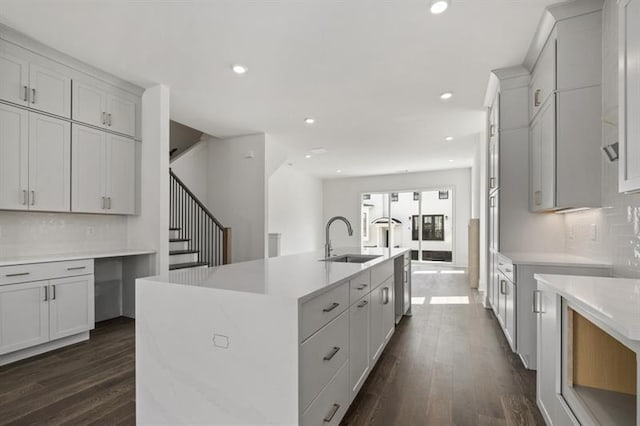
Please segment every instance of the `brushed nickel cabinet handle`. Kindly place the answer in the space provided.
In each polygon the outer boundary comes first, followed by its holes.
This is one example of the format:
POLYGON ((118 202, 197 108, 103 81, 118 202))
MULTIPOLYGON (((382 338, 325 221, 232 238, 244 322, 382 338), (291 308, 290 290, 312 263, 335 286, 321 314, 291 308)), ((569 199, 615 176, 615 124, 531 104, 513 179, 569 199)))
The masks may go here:
POLYGON ((542 300, 541 295, 542 291, 538 290, 534 290, 533 293, 533 313, 537 314, 541 314, 545 312, 543 310, 542 307, 542 300))
POLYGON ((383 287, 384 296, 384 300, 383 304, 385 305, 389 303, 390 299, 389 294, 389 289, 390 288, 386 287, 384 289, 383 287))
POLYGON ((102 202, 101 207, 102 209, 106 209, 106 197, 102 196, 104 197, 100 197, 102 198, 102 202))
POLYGON ((506 281, 504 280, 500 280, 500 294, 505 295, 506 295, 506 281))
POLYGON ((495 207, 495 196, 491 196, 493 197, 490 197, 489 202, 489 207, 495 207))
POLYGON ((495 177, 491 177, 489 180, 490 185, 489 185, 491 189, 495 188, 495 183, 496 179, 495 177))
POLYGON ((23 86, 23 91, 24 89, 23 96, 23 100, 26 102, 28 102, 28 86, 23 86))
POLYGON ((323 358, 324 361, 329 361, 340 351, 340 347, 333 347, 329 354, 325 355, 323 358))
POLYGON ((368 303, 368 301, 364 300, 366 301, 363 301, 356 306, 359 308, 361 308, 367 305, 368 303))
POLYGON ((4 276, 8 277, 12 277, 25 276, 31 274, 28 272, 20 272, 22 273, 17 273, 7 274, 4 276))
POLYGON ((113 114, 109 113, 107 115, 107 125, 111 127, 112 125, 112 115, 113 114))
POLYGON ((44 286, 44 301, 48 301, 49 300, 48 295, 48 287, 46 286, 44 286))
POLYGON ((107 124, 106 114, 107 113, 103 111, 102 114, 102 124, 105 125, 107 124))
POLYGON ((36 89, 34 88, 32 88, 32 92, 31 103, 34 104, 36 103, 36 89))
POLYGON ((490 137, 491 136, 495 136, 495 125, 493 124, 491 124, 489 128, 490 137))
POLYGON ((361 285, 355 288, 358 290, 362 290, 364 289, 369 285, 365 284, 362 284, 364 285, 361 285))
POLYGON ((330 306, 323 309, 323 312, 329 312, 333 310, 339 306, 340 304, 336 302, 335 302, 330 305, 330 306))
POLYGON ((541 93, 541 89, 537 89, 534 93, 534 106, 536 107, 540 106, 541 102, 540 97, 541 93))
POLYGON ((86 266, 80 266, 78 267, 68 267, 67 270, 68 271, 81 270, 86 269, 86 266))
POLYGON ((35 205, 36 201, 35 192, 35 190, 31 190, 31 205, 35 205))
POLYGON ((111 209, 112 208, 111 197, 107 197, 108 210, 109 209, 111 209))
POLYGON ((52 289, 52 293, 51 300, 55 300, 56 298, 56 285, 52 285, 51 287, 52 289))
POLYGON ((22 205, 27 205, 28 203, 28 191, 26 190, 21 191, 23 192, 22 201, 22 205))
POLYGON ((340 408, 341 406, 338 404, 333 404, 333 405, 330 412, 328 414, 323 420, 326 424, 327 423, 331 422, 337 412, 340 408))

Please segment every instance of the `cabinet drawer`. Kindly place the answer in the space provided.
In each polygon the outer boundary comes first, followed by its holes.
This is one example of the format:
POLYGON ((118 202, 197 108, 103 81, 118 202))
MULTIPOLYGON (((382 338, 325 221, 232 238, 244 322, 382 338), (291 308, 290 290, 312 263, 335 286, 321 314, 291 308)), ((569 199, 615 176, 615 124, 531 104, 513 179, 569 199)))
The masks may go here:
POLYGON ((93 274, 93 259, 83 259, 81 260, 41 263, 18 265, 0 267, 0 285, 10 284, 43 280, 65 277, 81 275, 93 274))
POLYGON ((348 383, 348 361, 338 371, 336 374, 304 413, 302 417, 302 426, 324 426, 339 425, 348 407, 349 400, 348 383))
POLYGON ((305 410, 313 400, 331 379, 348 358, 349 346, 349 312, 346 311, 306 341, 301 348, 301 405, 305 410))
POLYGON ((304 303, 301 308, 301 322, 300 337, 302 342, 330 321, 342 313, 349 306, 349 283, 345 282, 337 287, 304 303))
POLYGON ((515 284, 515 278, 516 276, 515 271, 515 267, 510 260, 504 257, 499 255, 498 258, 498 270, 507 278, 513 283, 515 284))
POLYGON ((394 264, 393 260, 388 260, 383 263, 372 268, 371 273, 371 288, 372 290, 376 288, 392 275, 394 270, 394 264))
POLYGON ((354 303, 367 294, 372 290, 370 284, 371 280, 371 276, 369 271, 361 274, 350 280, 350 305, 354 303))

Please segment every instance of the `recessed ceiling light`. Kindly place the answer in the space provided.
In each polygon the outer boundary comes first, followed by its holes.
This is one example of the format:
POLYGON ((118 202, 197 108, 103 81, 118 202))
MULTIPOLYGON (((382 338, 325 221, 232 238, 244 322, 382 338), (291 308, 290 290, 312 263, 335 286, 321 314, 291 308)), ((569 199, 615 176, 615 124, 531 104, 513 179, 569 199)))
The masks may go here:
POLYGON ((309 124, 313 124, 315 123, 315 119, 310 117, 308 117, 304 119, 304 121, 305 123, 311 125, 309 124))
POLYGON ((449 4, 449 0, 432 0, 430 7, 430 12, 433 14, 440 14, 442 13, 448 8, 449 4))
POLYGON ((447 160, 450 162, 454 162, 454 160, 452 159, 447 160))
POLYGON ((453 94, 452 92, 442 92, 444 93, 440 94, 440 98, 443 100, 447 100, 451 98, 452 98, 453 94))
POLYGON ((249 69, 245 66, 240 64, 236 64, 232 66, 232 68, 233 72, 240 75, 245 74, 248 70, 249 69))
POLYGON ((447 136, 446 138, 445 136, 445 141, 452 141, 454 138, 451 136, 447 136))
POLYGON ((307 158, 307 159, 312 157, 312 155, 311 154, 307 154, 306 153, 305 158, 307 158))
POLYGON ((316 155, 324 154, 328 152, 324 147, 315 147, 317 148, 313 148, 309 151, 313 154, 316 155))
POLYGON ((336 172, 337 173, 342 173, 342 170, 341 169, 337 169, 336 172))

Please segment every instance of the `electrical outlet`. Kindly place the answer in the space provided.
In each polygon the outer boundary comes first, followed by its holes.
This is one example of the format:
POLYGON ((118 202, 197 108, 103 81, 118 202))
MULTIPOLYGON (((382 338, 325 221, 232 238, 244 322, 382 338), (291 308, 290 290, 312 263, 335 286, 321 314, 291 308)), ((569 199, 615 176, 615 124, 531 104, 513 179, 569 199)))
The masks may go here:
POLYGON ((598 237, 598 233, 597 226, 596 224, 591 224, 590 227, 590 238, 592 241, 596 241, 598 237))

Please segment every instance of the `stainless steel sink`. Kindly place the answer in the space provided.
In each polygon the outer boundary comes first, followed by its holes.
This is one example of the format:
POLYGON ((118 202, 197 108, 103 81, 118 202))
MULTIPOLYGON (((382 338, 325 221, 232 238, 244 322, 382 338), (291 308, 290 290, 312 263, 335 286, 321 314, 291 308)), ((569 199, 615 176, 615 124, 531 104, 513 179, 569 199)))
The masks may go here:
POLYGON ((320 261, 332 262, 351 263, 365 263, 382 256, 380 255, 372 255, 350 254, 342 255, 324 259, 320 261))

